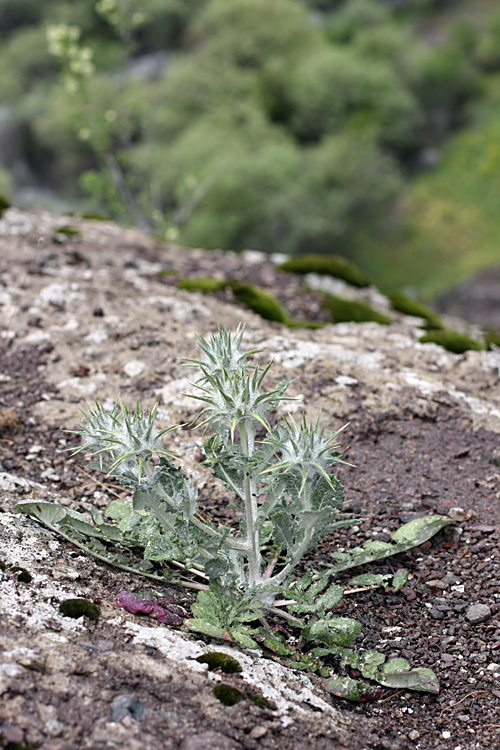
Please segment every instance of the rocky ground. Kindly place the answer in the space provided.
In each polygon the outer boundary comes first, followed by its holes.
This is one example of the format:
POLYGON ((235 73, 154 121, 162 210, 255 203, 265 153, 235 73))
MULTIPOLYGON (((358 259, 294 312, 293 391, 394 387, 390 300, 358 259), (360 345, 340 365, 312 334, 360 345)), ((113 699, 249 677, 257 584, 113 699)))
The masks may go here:
MULTIPOLYGON (((340 324, 313 331, 270 324, 236 303, 228 291, 206 296, 177 290, 177 277, 205 275, 250 281, 274 293, 295 319, 322 319, 318 294, 300 278, 277 271, 273 263, 258 254, 231 255, 161 246, 140 233, 106 224, 9 210, 0 221, 0 470, 0 568, 0 747, 77 748, 286 748, 466 750, 500 747, 500 552, 500 353, 496 350, 453 355, 434 345, 418 344, 421 321, 389 311, 388 301, 373 288, 361 291, 333 281, 337 293, 367 300, 393 317, 392 326, 340 324), (354 706, 325 694, 319 681, 252 653, 236 652, 245 669, 236 678, 209 672, 195 660, 200 653, 222 647, 114 608, 116 593, 138 586, 135 577, 92 560, 27 517, 11 514, 15 501, 56 496, 64 503, 81 510, 105 506, 113 491, 100 476, 85 474, 83 461, 67 453, 75 438, 61 430, 74 428, 85 401, 96 398, 109 405, 118 394, 131 406, 140 398, 146 408, 158 401, 160 423, 190 420, 198 411, 189 394, 189 373, 178 358, 195 354, 195 332, 207 335, 221 323, 233 328, 245 322, 247 343, 276 358, 270 379, 293 378, 294 408, 336 429, 346 422, 347 459, 356 466, 339 471, 352 511, 366 520, 354 530, 325 540, 305 564, 318 566, 339 548, 371 538, 385 540, 399 524, 430 512, 449 513, 456 523, 418 549, 371 568, 381 572, 403 566, 412 574, 406 587, 395 595, 374 589, 343 600, 337 611, 362 621, 361 648, 374 648, 436 670, 442 687, 439 696, 387 690, 380 701, 354 706), (100 621, 67 618, 58 611, 60 601, 75 596, 88 598, 100 606, 100 621), (248 697, 235 706, 225 706, 212 694, 215 683, 237 683, 248 697), (79 234, 58 231, 69 223, 79 234), (268 704, 255 704, 254 695, 266 697, 268 704)), ((211 485, 200 464, 201 434, 185 430, 175 433, 175 450, 202 488, 207 512, 231 521, 221 490, 211 485)), ((452 319, 453 327, 474 333, 474 326, 452 319)))

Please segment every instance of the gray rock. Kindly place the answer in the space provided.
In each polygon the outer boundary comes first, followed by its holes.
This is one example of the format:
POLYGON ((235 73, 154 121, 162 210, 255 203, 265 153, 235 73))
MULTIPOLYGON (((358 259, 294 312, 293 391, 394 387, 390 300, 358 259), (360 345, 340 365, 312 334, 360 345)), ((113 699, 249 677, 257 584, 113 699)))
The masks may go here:
POLYGON ((145 710, 134 693, 130 694, 123 694, 116 696, 111 705, 112 715, 112 721, 117 723, 123 720, 126 716, 130 716, 134 719, 139 722, 143 720, 145 716, 145 710))
POLYGON ((205 732, 187 737, 182 741, 181 750, 236 750, 240 745, 225 735, 212 730, 210 730, 205 732))
POLYGON ((465 614, 467 620, 473 624, 478 624, 483 622, 487 620, 492 615, 491 610, 489 606, 484 604, 471 604, 468 608, 465 614))

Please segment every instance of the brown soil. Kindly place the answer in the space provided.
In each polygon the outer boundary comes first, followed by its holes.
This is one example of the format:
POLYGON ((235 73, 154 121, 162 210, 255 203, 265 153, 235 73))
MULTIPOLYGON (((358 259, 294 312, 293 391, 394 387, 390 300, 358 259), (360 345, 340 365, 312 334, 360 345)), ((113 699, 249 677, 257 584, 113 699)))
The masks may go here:
MULTIPOLYGON (((440 677, 441 689, 439 696, 388 690, 381 701, 354 706, 324 694, 346 720, 325 730, 303 720, 288 728, 274 718, 272 709, 244 700, 231 708, 200 699, 210 688, 205 675, 193 674, 191 681, 152 667, 154 648, 131 648, 127 637, 103 619, 85 626, 81 638, 43 664, 31 663, 3 694, 0 706, 0 748, 31 747, 64 750, 75 748, 228 748, 301 748, 349 750, 483 750, 500 746, 500 451, 497 433, 473 424, 472 418, 445 394, 412 403, 405 397, 403 407, 370 410, 373 386, 360 381, 349 388, 349 401, 337 402, 327 418, 352 422, 345 435, 350 444, 346 456, 357 468, 342 467, 340 473, 352 511, 366 519, 359 529, 324 541, 305 563, 318 568, 340 544, 351 545, 369 538, 388 540, 388 534, 400 524, 428 512, 451 513, 458 522, 418 549, 370 568, 382 572, 404 567, 412 573, 408 585, 395 595, 374 589, 343 600, 337 611, 357 618, 364 625, 360 648, 380 648, 389 656, 404 656, 413 665, 432 667, 440 677), (490 606, 490 616, 480 623, 471 622, 466 613, 473 602, 490 606)), ((51 343, 19 344, 12 339, 0 350, 0 469, 20 477, 49 482, 57 474, 57 488, 76 509, 104 502, 103 489, 81 473, 83 462, 69 461, 61 446, 61 426, 72 427, 65 421, 41 417, 40 404, 61 399, 60 391, 44 375, 53 354, 51 343), (43 450, 33 456, 33 444, 43 444, 43 450)), ((299 296, 300 280, 273 272, 271 263, 238 267, 243 278, 260 283, 285 301, 289 314, 311 319, 318 314, 316 293, 299 296)), ((89 560, 78 582, 90 598, 109 608, 117 592, 138 586, 134 577, 89 560)), ((312 363, 302 370, 300 387, 306 403, 335 387, 337 374, 312 363)), ((0 649, 11 652, 23 639, 22 629, 0 607, 0 649)), ((220 270, 221 255, 204 254, 196 261, 180 260, 194 276, 220 270)), ((146 378, 135 382, 134 391, 147 399, 158 383, 146 378)), ((69 558, 78 556, 65 542, 61 544, 69 558)), ((75 357, 75 371, 90 364, 75 357)), ((226 680, 242 687, 237 676, 226 680)), ((225 268, 237 262, 232 255, 225 268)), ((87 377, 82 369, 75 377, 87 377)))

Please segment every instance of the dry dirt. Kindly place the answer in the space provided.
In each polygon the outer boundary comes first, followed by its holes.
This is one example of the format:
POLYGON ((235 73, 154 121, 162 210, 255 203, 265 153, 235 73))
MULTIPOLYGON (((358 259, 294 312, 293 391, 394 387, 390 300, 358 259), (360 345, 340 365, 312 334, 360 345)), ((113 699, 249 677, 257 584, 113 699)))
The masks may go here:
MULTIPOLYGON (((500 559, 498 547, 500 518, 500 351, 451 354, 434 345, 419 345, 420 321, 393 313, 392 326, 341 324, 314 331, 270 324, 234 302, 227 292, 209 297, 177 290, 175 275, 159 275, 164 269, 184 276, 208 275, 252 281, 272 291, 295 318, 321 319, 317 292, 304 289, 304 281, 279 271, 262 255, 209 253, 159 245, 145 235, 108 224, 10 210, 0 219, 0 470, 0 560, 6 567, 0 573, 0 748, 89 748, 322 748, 360 750, 479 750, 500 747, 500 559), (109 406, 118 394, 132 407, 139 396, 147 408, 158 400, 160 423, 189 422, 198 411, 189 394, 190 373, 178 358, 195 355, 195 333, 210 334, 220 323, 233 328, 243 321, 249 346, 265 349, 262 358, 276 357, 270 381, 293 377, 294 408, 336 429, 346 422, 347 457, 356 467, 340 471, 352 512, 367 519, 358 529, 324 541, 305 565, 319 565, 337 549, 369 538, 384 539, 401 523, 429 512, 450 513, 457 523, 425 545, 375 569, 384 571, 406 566, 412 578, 398 594, 369 591, 343 601, 338 610, 362 621, 361 648, 374 648, 436 670, 442 686, 438 696, 388 690, 380 702, 353 706, 325 694, 319 681, 252 653, 237 653, 245 669, 237 678, 205 671, 195 656, 222 647, 114 608, 115 594, 138 586, 136 578, 94 561, 27 518, 10 513, 16 501, 58 495, 61 502, 82 510, 105 506, 113 489, 96 483, 103 478, 82 474, 83 462, 67 453, 75 438, 61 430, 74 428, 85 401, 96 398, 109 406), (236 682, 244 692, 268 697, 275 707, 257 705, 250 698, 226 707, 212 695, 215 683, 236 682), (76 595, 98 603, 102 614, 98 622, 61 616, 58 603, 76 595), (482 604, 489 612, 479 623, 471 615, 470 605, 482 604), (68 223, 82 232, 72 237, 57 230, 68 223), (17 567, 27 570, 32 580, 26 582, 17 567)), ((211 485, 200 464, 201 433, 185 429, 176 433, 174 449, 203 489, 207 511, 230 521, 231 511, 220 507, 221 493, 211 485)), ((336 289, 387 310, 387 301, 374 288, 361 292, 335 282, 336 289)), ((474 327, 455 319, 452 325, 474 333, 474 327)))

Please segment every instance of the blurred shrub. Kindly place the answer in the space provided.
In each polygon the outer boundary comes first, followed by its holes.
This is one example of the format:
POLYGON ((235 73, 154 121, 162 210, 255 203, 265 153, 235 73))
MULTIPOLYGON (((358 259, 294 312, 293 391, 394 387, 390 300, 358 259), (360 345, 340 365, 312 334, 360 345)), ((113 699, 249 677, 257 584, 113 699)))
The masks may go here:
MULTIPOLYGON (((176 205, 189 204, 189 193, 200 196, 195 208, 180 228, 179 240, 187 244, 242 250, 249 247, 268 252, 330 252, 348 247, 351 255, 358 243, 379 229, 381 215, 388 212, 401 183, 393 161, 379 151, 373 143, 347 135, 329 138, 319 145, 303 149, 267 123, 257 109, 240 106, 239 123, 236 127, 231 121, 235 114, 231 112, 198 120, 170 146, 163 146, 156 151, 146 172, 150 183, 161 197, 163 211, 173 211, 176 205), (186 175, 191 175, 192 185, 184 196, 181 190, 186 175)), ((145 164, 145 154, 136 152, 137 166, 145 164)))
POLYGON ((57 64, 49 54, 46 41, 45 30, 41 27, 33 27, 21 28, 5 42, 0 44, 0 101, 11 101, 26 93, 33 85, 52 75, 56 74, 58 69, 57 64))
POLYGON ((378 0, 347 0, 340 8, 337 12, 333 13, 329 16, 326 29, 328 38, 335 43, 346 44, 350 43, 361 30, 372 28, 385 23, 390 19, 391 15, 389 7, 385 3, 378 0))
POLYGON ((190 27, 188 39, 192 45, 204 45, 226 62, 240 67, 257 69, 261 68, 273 57, 286 57, 291 59, 301 54, 321 39, 320 31, 312 25, 306 10, 300 3, 287 0, 211 0, 195 19, 190 27))
POLYGON ((500 12, 497 11, 490 16, 487 26, 478 43, 476 55, 478 62, 481 66, 490 71, 495 71, 500 69, 500 12))
POLYGON ((181 45, 188 23, 198 14, 205 3, 205 0, 140 0, 139 7, 145 18, 144 22, 136 33, 138 52, 146 52, 162 50, 181 45))
POLYGON ((302 142, 316 141, 328 133, 335 133, 343 128, 371 134, 376 140, 385 143, 400 143, 409 138, 419 119, 418 105, 412 94, 404 85, 390 66, 382 61, 372 61, 369 65, 365 60, 348 49, 331 47, 319 50, 316 54, 311 54, 296 69, 291 82, 291 95, 293 110, 291 121, 292 129, 302 142))
POLYGON ((49 0, 44 0, 43 3, 38 0, 0 0, 0 28, 4 35, 13 30, 21 26, 38 23, 44 16, 48 5, 55 4, 49 0))
POLYGON ((414 87, 419 100, 426 109, 437 108, 443 111, 448 111, 452 117, 456 109, 479 91, 480 79, 479 70, 464 48, 467 40, 456 38, 435 48, 415 50, 415 63, 418 67, 419 73, 414 87))
POLYGON ((155 105, 150 109, 149 118, 159 139, 166 142, 178 135, 193 124, 197 119, 220 109, 237 112, 240 103, 257 97, 257 84, 255 74, 251 71, 243 70, 228 64, 220 59, 209 50, 201 49, 199 51, 178 60, 165 75, 150 88, 150 96, 155 105))

